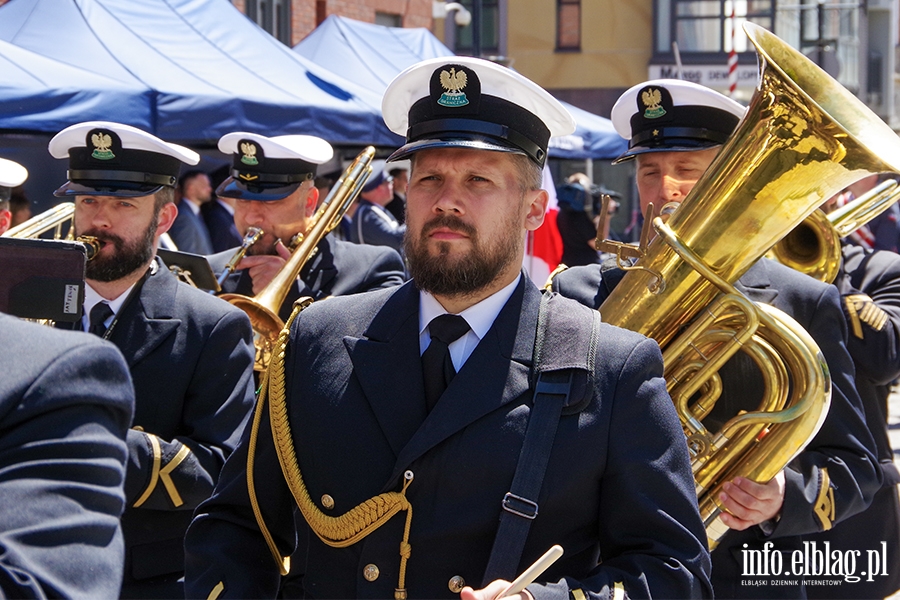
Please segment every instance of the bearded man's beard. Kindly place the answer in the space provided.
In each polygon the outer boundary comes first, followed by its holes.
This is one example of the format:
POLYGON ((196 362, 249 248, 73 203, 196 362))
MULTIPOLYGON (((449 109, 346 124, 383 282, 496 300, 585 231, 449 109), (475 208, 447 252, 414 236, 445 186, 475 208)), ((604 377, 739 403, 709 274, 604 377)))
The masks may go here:
POLYGON ((108 256, 99 254, 86 263, 86 278, 90 280, 105 282, 115 281, 123 278, 146 266, 152 257, 154 236, 158 225, 158 215, 154 215, 153 219, 142 237, 129 244, 119 236, 111 233, 97 230, 85 230, 77 235, 90 235, 95 237, 103 243, 115 246, 115 253, 108 256))
POLYGON ((483 241, 475 228, 454 215, 440 215, 425 224, 417 238, 408 234, 404 240, 404 251, 408 261, 410 273, 417 288, 432 294, 458 297, 473 294, 493 283, 511 263, 519 259, 522 241, 521 219, 515 214, 506 222, 507 226, 493 240, 483 241), (450 256, 451 243, 442 241, 437 242, 438 254, 430 253, 428 247, 428 233, 442 227, 457 231, 467 235, 472 247, 464 256, 450 256))

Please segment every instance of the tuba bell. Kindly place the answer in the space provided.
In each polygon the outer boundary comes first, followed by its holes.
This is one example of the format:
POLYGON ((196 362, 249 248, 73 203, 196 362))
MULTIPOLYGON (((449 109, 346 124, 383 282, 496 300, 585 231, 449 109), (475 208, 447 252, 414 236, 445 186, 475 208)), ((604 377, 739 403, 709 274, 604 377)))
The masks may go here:
POLYGON ((900 138, 867 107, 808 59, 764 28, 748 23, 743 26, 759 55, 760 79, 743 120, 684 202, 667 220, 653 219, 658 235, 600 308, 604 321, 653 337, 663 349, 666 381, 688 441, 699 504, 712 548, 727 531, 717 499, 723 484, 738 475, 763 484, 780 472, 818 431, 830 404, 830 380, 825 362, 812 338, 792 319, 769 306, 752 304, 732 286, 762 255, 832 195, 864 176, 884 172, 900 172, 900 138), (701 422, 712 409, 722 388, 717 370, 738 350, 746 351, 764 375, 767 392, 757 410, 732 417, 718 432, 710 431, 701 422))

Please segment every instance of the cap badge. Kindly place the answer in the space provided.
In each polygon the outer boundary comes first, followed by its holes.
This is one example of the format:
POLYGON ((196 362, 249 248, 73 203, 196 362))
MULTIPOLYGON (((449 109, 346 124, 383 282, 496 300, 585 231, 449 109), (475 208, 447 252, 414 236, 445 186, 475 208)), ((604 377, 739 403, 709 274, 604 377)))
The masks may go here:
POLYGON ((113 142, 111 137, 109 134, 101 133, 94 133, 91 137, 92 144, 94 145, 94 149, 91 155, 94 158, 100 160, 109 160, 115 158, 114 153, 109 149, 113 142))
POLYGON ((247 181, 252 181, 258 179, 258 177, 260 176, 247 173, 239 173, 238 176, 241 179, 247 181))
POLYGON ((256 145, 248 142, 241 142, 240 147, 242 153, 241 162, 248 165, 258 165, 258 161, 256 157, 257 149, 256 145))
POLYGON ((455 68, 451 67, 450 72, 442 71, 440 75, 440 82, 443 88, 448 91, 443 93, 437 101, 438 104, 447 107, 460 107, 469 104, 466 94, 461 90, 467 85, 467 74, 463 71, 456 72, 455 68))
POLYGON ((665 110, 660 104, 662 101, 662 95, 659 89, 649 89, 642 92, 641 99, 646 109, 643 114, 645 118, 652 119, 659 118, 666 114, 665 110))

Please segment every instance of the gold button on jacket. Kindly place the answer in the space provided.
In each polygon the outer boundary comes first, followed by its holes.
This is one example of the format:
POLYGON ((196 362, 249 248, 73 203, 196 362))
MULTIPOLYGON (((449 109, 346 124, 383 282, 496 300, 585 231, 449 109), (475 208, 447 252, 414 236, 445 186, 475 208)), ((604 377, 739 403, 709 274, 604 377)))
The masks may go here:
POLYGON ((373 564, 369 564, 364 567, 363 574, 364 578, 368 581, 373 582, 378 578, 380 573, 379 568, 373 564))
POLYGON ((448 585, 449 590, 454 593, 460 593, 464 587, 465 587, 466 583, 463 577, 457 575, 450 578, 448 585))

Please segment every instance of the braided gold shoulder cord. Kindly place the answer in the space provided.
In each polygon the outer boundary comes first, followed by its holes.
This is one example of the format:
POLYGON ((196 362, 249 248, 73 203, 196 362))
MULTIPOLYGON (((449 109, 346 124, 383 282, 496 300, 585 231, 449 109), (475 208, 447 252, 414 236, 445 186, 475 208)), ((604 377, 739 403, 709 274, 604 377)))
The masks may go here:
POLYGON ((285 371, 284 362, 291 324, 297 316, 311 302, 298 301, 275 346, 270 364, 263 377, 251 432, 247 470, 248 491, 256 520, 282 575, 286 575, 290 569, 289 557, 282 557, 265 523, 256 497, 253 476, 254 457, 259 426, 267 398, 271 399, 269 413, 276 450, 285 479, 306 521, 319 538, 327 545, 338 548, 347 547, 359 541, 388 521, 399 511, 406 510, 407 515, 403 538, 400 545, 401 560, 398 587, 395 591, 395 599, 402 600, 406 598, 405 581, 406 563, 412 550, 408 542, 413 508, 404 494, 412 481, 411 473, 407 472, 406 480, 401 491, 384 493, 367 500, 342 515, 335 517, 324 514, 312 500, 305 486, 299 467, 288 420, 284 378, 285 371))

